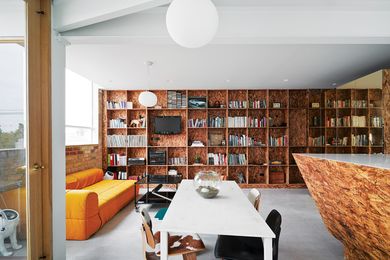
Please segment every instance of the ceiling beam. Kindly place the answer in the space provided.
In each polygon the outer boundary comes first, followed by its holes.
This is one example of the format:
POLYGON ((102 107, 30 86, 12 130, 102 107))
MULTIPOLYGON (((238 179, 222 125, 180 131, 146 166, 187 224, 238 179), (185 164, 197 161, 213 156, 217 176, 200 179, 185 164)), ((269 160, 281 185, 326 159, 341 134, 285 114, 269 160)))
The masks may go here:
POLYGON ((106 21, 123 16, 131 14, 168 4, 172 0, 96 0, 61 0, 54 2, 54 27, 56 31, 61 32, 71 30, 106 21))

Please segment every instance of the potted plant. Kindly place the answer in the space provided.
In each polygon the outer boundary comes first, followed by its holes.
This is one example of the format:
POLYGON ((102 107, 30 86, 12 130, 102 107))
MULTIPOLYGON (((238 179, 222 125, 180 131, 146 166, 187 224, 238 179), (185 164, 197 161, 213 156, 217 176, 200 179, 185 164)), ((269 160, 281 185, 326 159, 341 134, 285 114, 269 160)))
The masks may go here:
POLYGON ((199 154, 196 154, 195 157, 194 163, 196 164, 200 164, 201 162, 201 158, 199 154))

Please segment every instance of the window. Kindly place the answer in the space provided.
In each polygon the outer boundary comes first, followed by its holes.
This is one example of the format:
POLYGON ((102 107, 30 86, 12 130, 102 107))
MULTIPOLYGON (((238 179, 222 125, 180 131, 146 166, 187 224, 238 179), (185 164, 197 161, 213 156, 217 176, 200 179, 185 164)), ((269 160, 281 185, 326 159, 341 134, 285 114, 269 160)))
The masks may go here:
POLYGON ((98 90, 100 86, 94 83, 90 80, 67 69, 66 72, 66 145, 73 145, 94 144, 98 144, 98 90))

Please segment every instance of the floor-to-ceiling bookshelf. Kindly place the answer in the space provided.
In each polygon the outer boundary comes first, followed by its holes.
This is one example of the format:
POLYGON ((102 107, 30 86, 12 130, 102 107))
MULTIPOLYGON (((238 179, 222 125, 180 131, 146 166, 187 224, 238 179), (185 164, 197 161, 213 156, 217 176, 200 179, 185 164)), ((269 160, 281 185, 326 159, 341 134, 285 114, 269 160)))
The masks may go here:
POLYGON ((129 176, 145 174, 165 174, 171 169, 175 169, 186 178, 192 179, 199 170, 215 170, 229 179, 238 181, 244 177, 244 182, 239 185, 245 187, 304 187, 304 182, 295 163, 292 153, 383 153, 383 120, 382 95, 380 89, 333 89, 325 90, 311 89, 307 90, 259 89, 217 90, 175 90, 180 96, 193 97, 207 97, 207 108, 189 108, 183 104, 174 108, 168 108, 168 91, 164 90, 153 91, 158 97, 158 108, 144 108, 138 102, 138 96, 141 91, 109 90, 104 91, 105 108, 104 123, 104 168, 114 171, 125 171, 129 176), (155 116, 181 116, 181 133, 174 135, 159 135, 154 133, 154 120, 155 116), (126 144, 118 147, 107 147, 107 137, 111 135, 127 136, 132 135, 144 136, 145 144, 141 146, 135 145, 130 146, 126 144), (107 154, 119 154, 127 158, 141 157, 146 158, 146 164, 137 166, 121 165, 108 165, 107 154), (246 160, 240 164, 211 165, 207 156, 211 153, 224 155, 228 157, 240 154, 246 160), (165 165, 150 165, 147 160, 148 150, 165 150, 167 158, 165 165), (132 107, 108 108, 107 102, 132 102, 132 107), (345 125, 327 126, 329 118, 345 118, 345 125), (229 117, 247 118, 246 124, 228 125, 229 117), (365 125, 351 125, 352 116, 365 117, 365 125), (143 127, 131 126, 131 121, 140 117, 144 117, 146 121, 143 127), (206 124, 199 127, 189 126, 188 121, 191 119, 205 120, 206 124), (120 118, 123 124, 122 128, 110 126, 110 120, 120 118), (169 164, 169 158, 186 158, 179 164, 169 164), (224 124, 210 124, 214 118, 224 118, 224 124), (351 144, 352 136, 360 138, 365 141, 358 144, 351 144), (214 137, 220 137, 226 142, 217 145, 213 143, 214 137), (195 140, 203 143, 204 147, 194 147, 190 144, 195 140), (251 119, 257 119, 258 125, 250 124, 251 119), (200 159, 200 163, 195 163, 196 156, 200 159), (245 140, 237 143, 236 139, 245 140), (340 138, 345 143, 339 143, 340 138))

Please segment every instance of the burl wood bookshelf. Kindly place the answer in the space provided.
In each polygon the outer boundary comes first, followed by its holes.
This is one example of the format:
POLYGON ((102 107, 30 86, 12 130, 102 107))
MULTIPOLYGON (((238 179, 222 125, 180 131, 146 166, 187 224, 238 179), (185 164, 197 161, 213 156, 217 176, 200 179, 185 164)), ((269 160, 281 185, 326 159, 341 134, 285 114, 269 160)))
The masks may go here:
POLYGON ((242 187, 289 187, 293 188, 306 187, 291 153, 383 153, 383 123, 374 127, 371 123, 373 117, 383 118, 382 94, 380 89, 331 89, 327 90, 309 89, 290 90, 276 89, 268 90, 264 89, 248 90, 175 90, 189 97, 207 97, 207 108, 167 108, 168 100, 168 90, 152 91, 157 95, 159 108, 144 108, 138 102, 138 96, 141 91, 111 90, 104 90, 105 112, 103 116, 103 133, 106 138, 103 142, 103 167, 112 171, 126 171, 129 176, 140 176, 145 173, 154 174, 165 174, 171 169, 175 169, 185 178, 192 179, 199 170, 215 170, 228 179, 239 182, 240 173, 245 178, 244 183, 238 183, 242 187), (155 116, 181 116, 181 133, 173 135, 159 135, 154 133, 154 120, 155 116), (146 135, 147 144, 141 147, 107 147, 107 135, 146 135), (245 154, 246 162, 242 165, 209 165, 208 153, 219 153, 228 156, 232 154, 245 154), (122 166, 108 165, 107 155, 113 153, 125 155, 129 158, 140 157, 146 158, 146 164, 135 166, 124 165, 122 166), (326 122, 330 118, 346 117, 347 116, 366 116, 366 125, 357 127, 350 126, 327 126, 326 122), (261 127, 251 127, 247 125, 238 127, 228 126, 228 116, 237 117, 266 118, 266 125, 261 127), (166 165, 149 165, 148 160, 148 151, 153 149, 166 151, 166 165), (260 145, 233 146, 229 142, 229 135, 243 135, 254 138, 260 145), (107 109, 107 101, 116 102, 132 102, 133 108, 107 109), (371 133, 372 138, 363 145, 351 145, 352 135, 366 135, 367 140, 371 133), (109 119, 123 118, 127 128, 109 128, 109 119), (209 139, 212 134, 221 134, 226 142, 222 145, 212 146, 209 139), (146 118, 146 127, 129 127, 131 120, 136 119, 141 115, 146 118), (188 127, 188 119, 206 119, 206 127, 188 127), (209 126, 208 119, 216 117, 225 118, 225 124, 217 127, 209 126), (169 165, 168 158, 185 157, 187 162, 179 165, 169 165), (270 137, 284 137, 286 142, 271 146, 270 137), (246 107, 230 108, 229 103, 233 101, 247 102, 246 107), (203 142, 204 147, 192 147, 191 144, 194 140, 203 142), (250 104, 254 101, 261 101, 262 105, 255 108, 250 104), (337 101, 348 101, 347 106, 339 107, 337 101), (200 157, 200 165, 195 163, 195 157, 200 157), (335 142, 344 137, 344 144, 335 142), (320 142, 313 142, 313 138, 319 138, 320 142))

